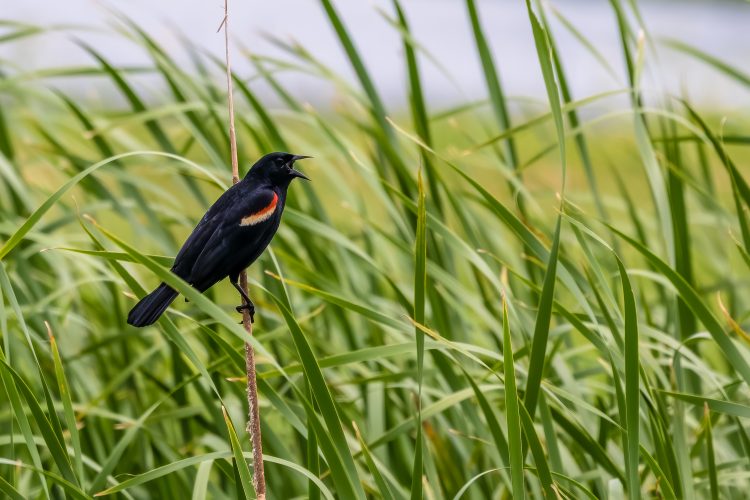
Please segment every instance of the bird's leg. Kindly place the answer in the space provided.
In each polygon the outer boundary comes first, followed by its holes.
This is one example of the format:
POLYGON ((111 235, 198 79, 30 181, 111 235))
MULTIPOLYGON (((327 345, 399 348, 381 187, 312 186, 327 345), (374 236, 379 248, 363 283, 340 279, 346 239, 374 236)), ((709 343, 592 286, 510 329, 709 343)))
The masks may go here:
POLYGON ((241 295, 244 302, 242 305, 236 306, 237 312, 242 313, 243 310, 247 310, 249 313, 252 322, 254 323, 255 308, 253 303, 249 297, 238 283, 232 280, 233 285, 241 295))

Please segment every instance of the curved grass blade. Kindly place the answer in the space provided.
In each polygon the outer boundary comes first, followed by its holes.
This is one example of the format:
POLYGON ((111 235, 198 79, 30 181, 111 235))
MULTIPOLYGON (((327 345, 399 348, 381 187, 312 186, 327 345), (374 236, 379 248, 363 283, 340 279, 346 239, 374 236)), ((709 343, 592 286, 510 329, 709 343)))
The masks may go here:
MULTIPOLYGON (((97 257, 112 261, 137 263, 137 261, 127 253, 102 250, 93 250, 76 248, 62 247, 58 247, 53 250, 59 250, 97 257)), ((153 260, 160 265, 166 267, 171 267, 174 261, 173 257, 149 254, 146 256, 153 260)))
POLYGON ((156 152, 137 151, 119 154, 108 158, 94 164, 71 178, 49 197, 45 200, 11 236, 0 249, 0 261, 22 241, 25 236, 39 221, 46 212, 50 210, 65 193, 85 178, 100 168, 104 166, 122 159, 135 156, 148 155, 166 156, 167 157, 176 158, 175 156, 166 153, 156 152))
MULTIPOLYGON (((209 386, 221 401, 221 395, 213 380, 209 374, 207 369, 179 331, 171 320, 167 319, 162 322, 166 336, 187 356, 203 376, 209 386)), ((128 285, 131 289, 138 297, 142 297, 146 295, 146 291, 128 271, 115 259, 111 257, 110 264, 115 271, 128 285)), ((103 246, 98 239, 81 220, 81 226, 97 248, 102 249, 98 251, 108 259, 109 252, 105 252, 103 246)), ((132 262, 138 262, 128 254, 123 254, 129 256, 132 262)), ((167 265, 171 264, 171 259, 167 265)))
POLYGON ((706 328, 733 368, 744 379, 746 383, 750 384, 750 365, 729 336, 725 333, 721 324, 694 289, 674 270, 653 253, 638 242, 612 226, 607 225, 611 231, 627 242, 648 260, 661 275, 670 281, 687 305, 706 328))
MULTIPOLYGON (((21 462, 0 457, 0 464, 10 465, 26 469, 47 477, 54 483, 58 485, 72 498, 80 500, 90 500, 91 497, 82 492, 73 484, 57 474, 44 469, 44 468, 32 466, 21 462)), ((46 498, 50 498, 48 494, 46 498)))
POLYGON ((25 497, 16 489, 4 478, 0 475, 0 492, 3 492, 9 499, 14 500, 25 500, 25 497))
MULTIPOLYGON (((29 419, 24 411, 24 407, 15 382, 7 370, 1 367, 5 366, 6 359, 4 354, 0 353, 0 379, 2 379, 3 385, 8 396, 8 401, 19 426, 36 471, 43 471, 43 467, 40 455, 35 442, 29 419)), ((44 474, 40 472, 41 482, 45 497, 50 499, 49 486, 43 478, 44 474)), ((11 462, 15 467, 17 462, 13 461, 11 462)))
POLYGON ((605 57, 596 47, 575 25, 556 8, 555 5, 549 4, 553 14, 570 33, 574 38, 578 40, 597 61, 607 72, 611 76, 613 80, 618 81, 618 77, 615 71, 605 57))
MULTIPOLYGON (((376 311, 373 307, 348 300, 347 298, 324 291, 305 284, 287 279, 282 280, 285 283, 320 297, 328 302, 360 314, 368 318, 377 323, 400 330, 404 330, 406 326, 405 322, 394 318, 393 316, 376 311)), ((275 275, 269 272, 268 274, 281 280, 282 278, 275 275)))
POLYGON ((352 422, 353 427, 361 448, 363 456, 379 490, 380 494, 384 500, 395 500, 395 496, 383 477, 369 449, 358 428, 354 422, 352 422))
POLYGON ((0 360, 0 364, 5 371, 13 378, 16 386, 24 397, 34 421, 43 437, 50 453, 53 459, 64 479, 77 488, 78 486, 78 481, 73 470, 67 453, 65 449, 64 444, 49 419, 45 414, 29 386, 16 370, 11 367, 5 360, 0 360))
MULTIPOLYGON (((198 464, 212 463, 217 460, 233 458, 233 452, 232 450, 214 452, 182 459, 166 465, 156 468, 144 473, 126 480, 104 491, 95 496, 103 496, 123 491, 149 482, 167 475, 198 464)), ((323 482, 298 465, 283 459, 276 457, 264 455, 265 462, 278 464, 302 474, 307 478, 315 482, 320 488, 324 496, 328 500, 333 500, 333 495, 323 482)), ((252 458, 252 452, 243 452, 244 459, 252 458)))

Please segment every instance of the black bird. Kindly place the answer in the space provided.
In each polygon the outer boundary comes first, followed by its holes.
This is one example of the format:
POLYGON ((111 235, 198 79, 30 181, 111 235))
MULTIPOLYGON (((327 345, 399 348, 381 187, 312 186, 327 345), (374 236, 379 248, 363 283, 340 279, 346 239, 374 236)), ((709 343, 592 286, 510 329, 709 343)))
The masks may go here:
MULTIPOLYGON (((278 152, 266 155, 256 162, 241 181, 229 188, 209 209, 184 243, 176 257, 171 271, 201 292, 227 277, 242 296, 244 303, 236 308, 239 313, 246 308, 254 317, 254 305, 238 284, 239 274, 259 257, 271 241, 279 226, 286 199, 288 187, 293 179, 298 177, 309 180, 304 174, 293 168, 294 161, 310 157, 278 152)), ((140 328, 154 323, 177 296, 179 292, 162 282, 156 289, 137 303, 129 313, 127 323, 140 328)))

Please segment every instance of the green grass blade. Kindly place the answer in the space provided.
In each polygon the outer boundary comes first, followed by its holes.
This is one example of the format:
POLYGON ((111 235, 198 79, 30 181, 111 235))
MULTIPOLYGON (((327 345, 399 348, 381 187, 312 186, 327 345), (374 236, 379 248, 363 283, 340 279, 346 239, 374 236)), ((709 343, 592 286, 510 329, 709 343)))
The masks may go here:
POLYGON ((588 433, 586 429, 563 413, 560 409, 554 406, 550 405, 550 409, 553 417, 562 431, 563 431, 575 442, 581 444, 582 448, 586 450, 587 454, 601 466, 605 470, 621 482, 625 483, 625 476, 612 459, 604 448, 588 433))
POLYGON ((331 0, 320 0, 327 16, 347 56, 348 60, 352 67, 369 100, 375 118, 380 127, 384 132, 387 138, 390 134, 390 128, 385 120, 386 114, 385 107, 366 68, 364 63, 357 50, 352 39, 342 21, 331 0))
POLYGON ((510 470, 513 498, 525 499, 524 474, 524 453, 521 439, 522 433, 521 421, 519 414, 519 399, 516 388, 515 369, 506 300, 504 298, 503 303, 503 348, 506 416, 507 421, 508 443, 510 470))
POLYGON ((696 395, 664 390, 658 390, 662 393, 676 399, 682 400, 700 407, 706 404, 711 411, 741 418, 750 418, 750 406, 743 404, 731 401, 720 400, 696 395))
POLYGON ((552 498, 556 496, 553 486, 553 480, 545 452, 539 439, 530 416, 524 405, 519 405, 518 408, 524 435, 534 458, 537 470, 536 471, 546 498, 552 498))
MULTIPOLYGON (((560 156, 563 173, 563 187, 562 192, 564 193, 566 170, 566 159, 565 130, 559 93, 557 83, 555 77, 555 72, 550 51, 550 44, 547 34, 534 13, 531 6, 530 0, 526 0, 527 11, 531 25, 537 53, 544 81, 548 99, 551 109, 557 133, 560 156)), ((533 417, 533 411, 530 412, 533 417)))
MULTIPOLYGON (((507 109, 507 103, 492 56, 489 46, 481 26, 479 13, 474 0, 466 0, 466 7, 468 12, 475 41, 492 107, 501 132, 511 128, 510 116, 507 109)), ((502 142, 505 154, 505 160, 512 169, 516 168, 519 162, 513 137, 508 137, 502 142)))
POLYGON ((575 27, 572 22, 559 11, 554 5, 550 5, 553 14, 575 39, 577 39, 607 72, 614 80, 618 79, 615 71, 605 56, 597 48, 594 43, 587 38, 582 31, 575 27))
MULTIPOLYGON (((432 141, 426 104, 424 98, 416 53, 412 41, 407 20, 399 0, 393 0, 393 4, 397 14, 399 25, 402 30, 403 46, 409 80, 410 97, 409 102, 414 126, 418 136, 426 144, 432 148, 432 141)), ((440 179, 432 158, 425 150, 420 148, 421 157, 426 173, 430 194, 439 213, 443 211, 438 185, 440 179)))
POLYGON ((65 373, 55 337, 50 329, 49 333, 50 347, 52 352, 56 378, 58 385, 58 389, 62 400, 66 425, 73 447, 75 468, 79 482, 83 485, 84 479, 84 473, 81 443, 72 403, 72 397, 69 385, 65 373))
POLYGON ((12 140, 5 115, 4 111, 0 110, 0 152, 3 156, 9 160, 13 160, 15 154, 12 140))
POLYGON ((640 370, 639 357, 638 319, 636 312, 635 298, 627 272, 621 261, 617 259, 624 299, 624 317, 625 327, 624 331, 625 347, 625 405, 626 413, 625 417, 626 427, 625 439, 626 449, 626 465, 628 498, 635 500, 641 497, 638 465, 639 456, 640 394, 639 374, 640 370))
POLYGON ((734 67, 718 58, 713 56, 702 50, 686 43, 675 39, 668 39, 664 41, 668 47, 687 54, 707 64, 722 73, 742 84, 750 87, 750 75, 734 67))
POLYGON ((354 430, 361 447, 363 456, 379 490, 378 492, 384 500, 394 500, 396 498, 380 472, 378 466, 375 462, 374 458, 360 432, 354 423, 354 430))
POLYGON ((243 491, 246 500, 251 500, 254 496, 253 477, 247 462, 245 459, 240 442, 234 427, 227 413, 226 409, 222 407, 224 418, 229 434, 231 448, 234 458, 234 464, 242 482, 236 486, 243 491))
MULTIPOLYGON (((427 259, 426 240, 426 220, 425 193, 420 169, 418 176, 418 201, 417 224, 414 255, 415 261, 414 284, 414 307, 413 316, 416 324, 425 324, 425 291, 427 283, 426 263, 427 259)), ((412 475, 411 496, 412 500, 423 498, 422 480, 423 470, 423 440, 422 429, 420 425, 417 429, 417 436, 412 475)), ((422 388, 424 357, 424 332, 417 327, 415 333, 418 379, 418 418, 421 422, 421 410, 422 388)))
POLYGON ((0 489, 9 499, 14 500, 25 500, 25 497, 7 481, 0 475, 0 489))
POLYGON ((704 404, 704 415, 706 443, 707 466, 708 470, 711 500, 719 500, 719 486, 714 447, 714 442, 712 426, 711 415, 708 405, 704 404))
MULTIPOLYGON (((484 416, 493 439, 500 460, 504 467, 509 467, 506 457, 510 457, 510 451, 508 441, 505 436, 499 422, 497 414, 493 409, 489 402, 471 375, 464 370, 465 377, 471 386, 475 396, 484 416)), ((504 482, 509 483, 507 476, 503 468, 498 472, 501 472, 504 482)))
POLYGON ((196 474, 191 500, 206 500, 207 496, 207 492, 211 469, 213 464, 213 460, 208 460, 199 464, 198 471, 196 474))
POLYGON ((555 285, 557 278, 557 268, 562 217, 558 215, 553 241, 548 260, 534 328, 529 364, 529 373, 525 391, 524 404, 532 419, 536 409, 542 379, 545 369, 545 359, 551 319, 555 285))
POLYGON ((339 413, 324 378, 317 360, 297 321, 281 300, 273 296, 273 298, 280 310, 292 335, 306 378, 310 384, 326 424, 327 430, 334 444, 336 452, 341 459, 348 485, 348 489, 353 498, 364 499, 365 495, 358 478, 358 473, 346 441, 339 413))
MULTIPOLYGON (((563 67, 560 54, 556 46, 549 27, 544 10, 540 8, 541 19, 549 48, 549 52, 554 68, 554 73, 557 77, 562 105, 561 112, 567 108, 567 115, 570 126, 574 133, 575 142, 584 170, 599 216, 606 220, 606 213, 601 196, 601 191, 598 185, 589 147, 585 136, 580 127, 581 123, 576 106, 570 106, 573 101, 570 88, 563 67)), ((553 92, 548 98, 552 100, 555 96, 553 92)), ((556 127, 561 123, 556 120, 556 127)), ((560 20, 564 19, 557 13, 560 20)))

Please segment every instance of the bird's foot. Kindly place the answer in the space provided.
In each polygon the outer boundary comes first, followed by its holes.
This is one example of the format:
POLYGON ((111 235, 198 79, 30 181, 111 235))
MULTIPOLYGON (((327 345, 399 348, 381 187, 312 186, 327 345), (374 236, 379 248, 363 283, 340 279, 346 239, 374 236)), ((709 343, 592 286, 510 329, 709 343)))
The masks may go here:
POLYGON ((251 302, 250 304, 246 303, 241 305, 240 305, 235 308, 238 313, 241 313, 246 310, 248 311, 251 321, 251 323, 254 323, 254 319, 255 309, 253 304, 251 302))

